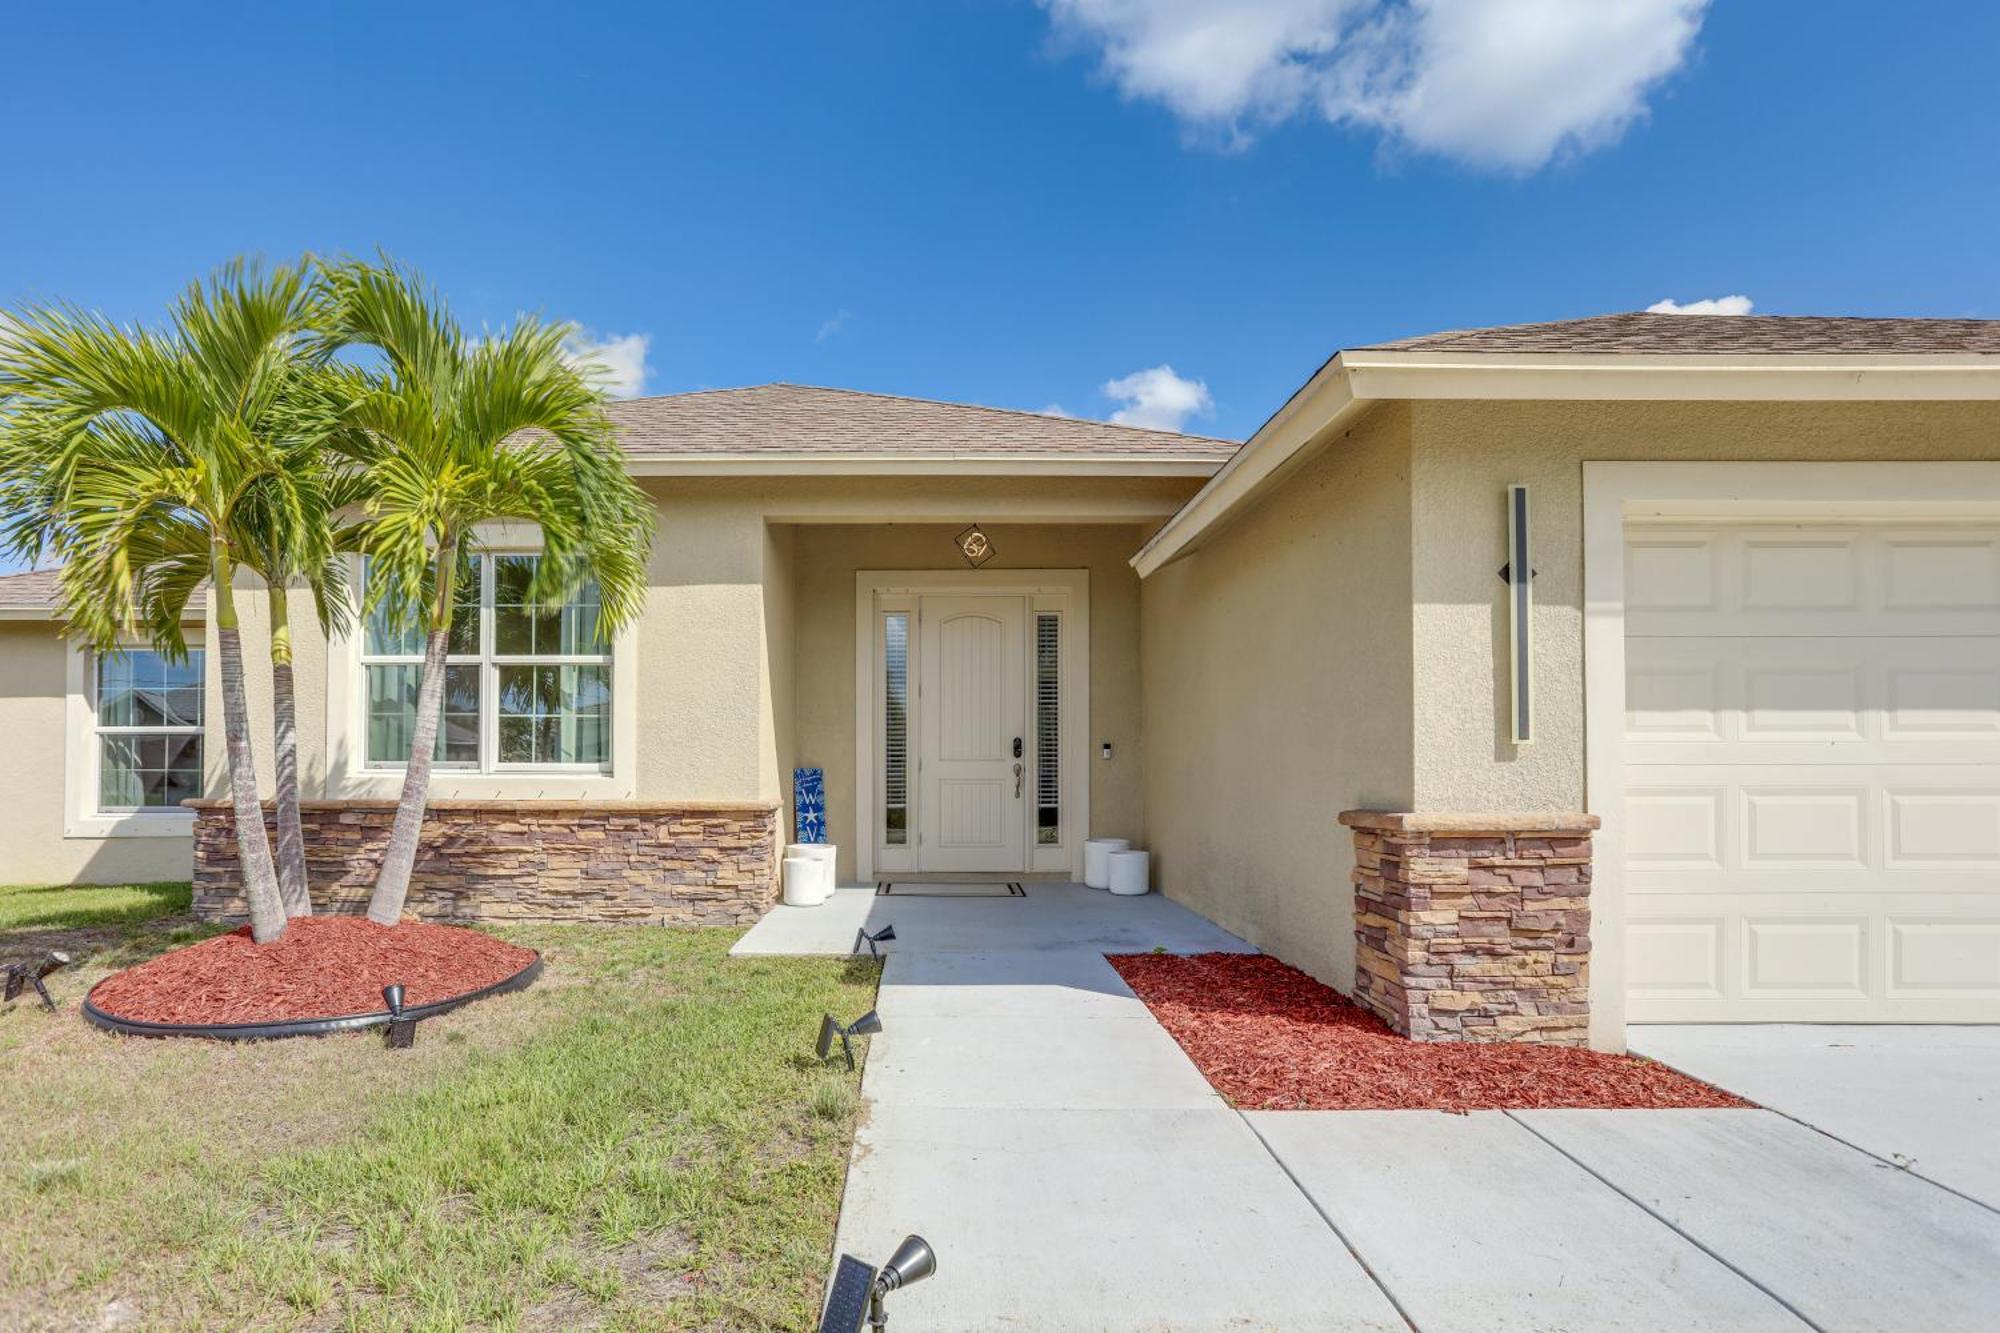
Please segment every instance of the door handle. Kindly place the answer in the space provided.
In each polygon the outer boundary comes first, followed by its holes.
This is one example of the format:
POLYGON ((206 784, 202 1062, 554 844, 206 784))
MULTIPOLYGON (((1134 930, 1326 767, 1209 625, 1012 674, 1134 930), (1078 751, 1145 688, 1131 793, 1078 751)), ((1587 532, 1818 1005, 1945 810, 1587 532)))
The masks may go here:
POLYGON ((1014 796, 1017 800, 1021 798, 1022 792, 1024 767, 1022 763, 1016 762, 1013 766, 1013 771, 1015 783, 1014 796))

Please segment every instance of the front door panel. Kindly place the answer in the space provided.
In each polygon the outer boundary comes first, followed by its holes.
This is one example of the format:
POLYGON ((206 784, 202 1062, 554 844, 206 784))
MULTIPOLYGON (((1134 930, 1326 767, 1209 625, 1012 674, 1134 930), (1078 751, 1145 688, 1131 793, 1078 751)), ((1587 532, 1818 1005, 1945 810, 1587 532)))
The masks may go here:
POLYGON ((1022 871, 1025 867, 1027 806, 1023 759, 1014 752, 1025 731, 1025 604, 1020 596, 964 597, 924 597, 921 602, 920 767, 921 784, 919 866, 930 871, 1022 871))

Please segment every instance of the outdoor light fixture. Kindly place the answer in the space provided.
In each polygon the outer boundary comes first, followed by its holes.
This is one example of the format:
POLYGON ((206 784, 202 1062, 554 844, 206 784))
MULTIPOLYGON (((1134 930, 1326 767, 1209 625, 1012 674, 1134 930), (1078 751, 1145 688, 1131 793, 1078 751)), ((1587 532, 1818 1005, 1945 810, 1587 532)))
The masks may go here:
POLYGON ((914 1234, 907 1236, 879 1271, 850 1255, 841 1255, 818 1333, 860 1333, 864 1322, 872 1330, 883 1330, 889 1326, 885 1303, 888 1294, 934 1275, 937 1266, 935 1253, 922 1237, 914 1234))
POLYGON ((3 999, 10 1001, 16 999, 28 985, 32 986, 45 1009, 52 1012, 58 1008, 45 983, 45 978, 73 961, 67 952, 52 950, 39 963, 16 963, 7 968, 3 999))
POLYGON ((844 1027, 830 1014, 824 1015, 816 1043, 818 1058, 823 1062, 829 1059, 834 1041, 838 1039, 849 1070, 856 1068, 851 1042, 852 1037, 878 1034, 884 1029, 876 1011, 872 1009, 844 1027))
POLYGON ((404 1017, 404 985, 397 983, 384 987, 383 995, 392 1018, 387 1031, 387 1046, 391 1049, 407 1049, 413 1046, 416 1029, 416 1019, 404 1017))
POLYGON ((1529 488, 1518 483, 1508 488, 1507 533, 1507 562, 1499 572, 1508 589, 1511 739, 1518 746, 1532 741, 1532 675, 1533 659, 1531 625, 1533 571, 1530 560, 1529 488))
POLYGON ((893 923, 885 925, 880 931, 871 934, 864 927, 858 928, 855 942, 851 952, 858 953, 863 942, 867 943, 871 956, 879 958, 880 954, 877 947, 879 943, 893 942, 896 938, 893 923))

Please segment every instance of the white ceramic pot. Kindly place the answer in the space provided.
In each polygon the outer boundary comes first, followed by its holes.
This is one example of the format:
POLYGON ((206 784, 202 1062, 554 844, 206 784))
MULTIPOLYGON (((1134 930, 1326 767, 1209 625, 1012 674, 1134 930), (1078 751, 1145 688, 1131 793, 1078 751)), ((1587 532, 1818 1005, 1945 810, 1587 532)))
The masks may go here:
POLYGON ((1109 887, 1109 858, 1112 853, 1127 850, 1130 846, 1129 840, 1121 838, 1101 838, 1087 840, 1084 845, 1084 881, 1087 886, 1101 889, 1109 887))
POLYGON ((809 860, 819 869, 818 900, 822 902, 831 897, 837 883, 837 848, 834 844, 791 844, 786 847, 784 855, 786 860, 797 859, 809 860))
POLYGON ((782 863, 782 899, 785 905, 796 907, 811 907, 820 905, 825 899, 822 883, 824 877, 823 864, 818 858, 803 856, 786 856, 782 863))
POLYGON ((1125 850, 1111 853, 1109 857, 1109 890, 1113 895, 1136 896, 1149 893, 1150 855, 1145 850, 1125 850))

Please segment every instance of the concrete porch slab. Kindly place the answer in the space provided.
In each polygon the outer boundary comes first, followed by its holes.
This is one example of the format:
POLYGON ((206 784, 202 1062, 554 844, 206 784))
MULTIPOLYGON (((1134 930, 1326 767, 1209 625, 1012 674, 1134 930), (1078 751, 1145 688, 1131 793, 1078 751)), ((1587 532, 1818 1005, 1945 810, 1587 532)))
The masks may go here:
POLYGON ((1732 1271, 1617 1194, 1501 1112, 1351 1111, 1343 1112, 1249 1112, 1246 1118, 1423 1333, 1677 1333, 1681 1330, 1805 1330, 1807 1325, 1732 1271))
POLYGON ((731 951, 737 954, 846 954, 854 947, 856 929, 864 925, 871 933, 894 923, 898 939, 883 952, 973 952, 997 950, 1087 949, 1099 952, 1144 952, 1158 947, 1174 953, 1254 952, 1251 946, 1192 911, 1157 894, 1123 898, 1077 884, 1028 883, 1026 898, 957 898, 877 897, 873 888, 840 888, 829 902, 813 908, 775 907, 740 939, 731 951))
POLYGON ((1771 1112, 1731 1110, 1618 1111, 1556 1110, 1513 1113, 1516 1118, 1823 1329, 1983 1333, 2000 1325, 2000 1215, 1771 1112))
POLYGON ((893 1325, 925 1330, 1174 1331, 1178 1333, 1244 1333, 1248 1330, 1407 1333, 1407 1326, 1237 1115, 1227 1109, 1065 1110, 912 1107, 878 1100, 859 1138, 839 1230, 839 1248, 878 1263, 907 1232, 924 1234, 940 1255, 937 1276, 892 1298, 893 1325))
POLYGON ((1644 1025, 1628 1029, 1630 1049, 1795 1118, 1997 1209, 2000 1203, 2000 1027, 1885 1025, 1644 1025))

